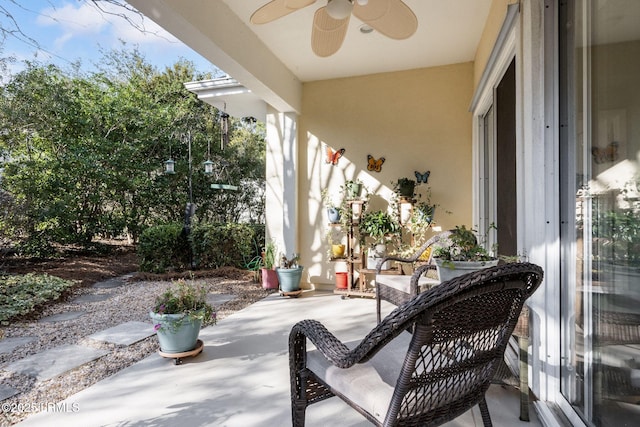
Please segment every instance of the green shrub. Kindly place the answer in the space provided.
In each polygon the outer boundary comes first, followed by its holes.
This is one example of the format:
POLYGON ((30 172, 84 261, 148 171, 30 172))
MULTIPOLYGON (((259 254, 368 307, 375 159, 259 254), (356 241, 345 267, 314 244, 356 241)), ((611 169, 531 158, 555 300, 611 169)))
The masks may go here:
POLYGON ((18 275, 0 276, 0 324, 7 325, 10 319, 16 316, 28 314, 33 311, 39 305, 48 301, 54 300, 60 297, 64 291, 74 285, 73 281, 64 280, 54 276, 30 273, 25 275, 18 275))
POLYGON ((216 268, 224 266, 231 266, 239 268, 245 268, 249 262, 254 256, 254 229, 246 224, 229 223, 225 224, 200 224, 193 227, 190 238, 195 261, 197 268, 216 268))
POLYGON ((182 223, 172 223, 170 224, 160 225, 147 228, 141 235, 137 247, 137 251, 140 261, 140 271, 155 273, 164 273, 169 269, 183 270, 189 268, 191 263, 191 250, 188 238, 184 232, 182 223))
POLYGON ((38 235, 39 236, 33 236, 19 244, 16 251, 21 255, 26 257, 43 258, 49 258, 58 255, 56 250, 46 238, 38 235))

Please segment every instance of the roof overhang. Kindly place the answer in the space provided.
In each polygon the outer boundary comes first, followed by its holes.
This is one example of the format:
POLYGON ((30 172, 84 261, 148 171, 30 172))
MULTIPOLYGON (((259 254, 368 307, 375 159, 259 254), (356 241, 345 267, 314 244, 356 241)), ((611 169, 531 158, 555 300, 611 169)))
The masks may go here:
POLYGON ((199 99, 236 118, 252 117, 260 121, 266 121, 266 116, 267 104, 250 90, 245 87, 231 77, 212 79, 184 83, 185 88, 196 94, 199 99))

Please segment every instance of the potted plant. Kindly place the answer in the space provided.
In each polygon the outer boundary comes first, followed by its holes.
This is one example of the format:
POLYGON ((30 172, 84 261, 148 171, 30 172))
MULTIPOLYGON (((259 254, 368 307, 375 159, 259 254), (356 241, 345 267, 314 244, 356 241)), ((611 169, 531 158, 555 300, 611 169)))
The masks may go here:
POLYGON ((437 205, 429 203, 431 202, 420 201, 412 206, 411 212, 409 217, 405 224, 406 228, 411 235, 414 241, 414 246, 420 246, 428 240, 432 223, 437 205))
POLYGON ((348 228, 351 224, 355 224, 359 223, 362 214, 368 202, 370 195, 369 191, 360 180, 353 181, 348 179, 340 188, 340 193, 342 197, 340 208, 340 223, 344 229, 348 228))
POLYGON ((265 289, 278 289, 278 277, 275 270, 275 266, 277 249, 276 243, 272 240, 266 243, 262 256, 262 266, 260 270, 262 282, 262 287, 265 289))
POLYGON ((440 280, 442 282, 461 275, 497 265, 498 258, 489 253, 476 237, 476 231, 472 229, 468 229, 464 225, 457 226, 452 230, 450 235, 434 249, 434 256, 440 280))
POLYGON ((367 268, 371 269, 376 267, 377 261, 386 255, 386 243, 390 236, 399 233, 400 227, 396 220, 388 212, 381 210, 364 213, 359 226, 362 240, 368 237, 372 240, 372 249, 369 250, 369 255, 367 258, 367 268))
POLYGON ((342 238, 343 232, 333 227, 331 227, 327 232, 326 238, 329 249, 329 259, 341 259, 345 257, 345 253, 346 245, 342 243, 342 238))
POLYGON ((276 271, 278 278, 280 290, 283 292, 292 292, 300 290, 300 285, 303 267, 298 264, 299 260, 299 254, 293 254, 292 258, 288 259, 282 254, 280 261, 280 266, 276 268, 276 271))
POLYGON ((404 177, 398 179, 393 185, 393 190, 400 198, 411 199, 413 198, 416 184, 415 180, 404 177))
POLYGON ((153 308, 150 312, 150 316, 154 323, 154 328, 157 334, 160 345, 161 351, 165 353, 180 353, 193 350, 196 346, 200 329, 202 325, 216 324, 216 315, 212 306, 206 302, 207 289, 202 285, 188 284, 183 280, 179 280, 156 298, 153 308))
POLYGON ((339 206, 334 203, 332 198, 329 193, 328 188, 322 189, 321 195, 323 204, 326 208, 328 217, 330 223, 335 224, 340 223, 341 214, 339 206))
POLYGON ((363 185, 362 181, 358 180, 346 180, 343 189, 344 194, 348 200, 358 199, 362 193, 363 185))

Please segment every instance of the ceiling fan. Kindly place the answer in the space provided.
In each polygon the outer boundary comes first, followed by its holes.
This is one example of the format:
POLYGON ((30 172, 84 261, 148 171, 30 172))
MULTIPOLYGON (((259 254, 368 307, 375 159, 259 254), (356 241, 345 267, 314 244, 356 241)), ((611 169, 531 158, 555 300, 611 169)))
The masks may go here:
MULTIPOLYGON (((313 52, 319 57, 327 57, 338 51, 345 38, 351 14, 355 16, 373 29, 390 38, 399 40, 408 38, 415 33, 418 24, 415 14, 402 0, 326 0, 328 4, 316 10, 313 22, 311 43, 313 52)), ((266 24, 312 4, 317 0, 272 0, 255 11, 249 21, 254 24, 266 24)))

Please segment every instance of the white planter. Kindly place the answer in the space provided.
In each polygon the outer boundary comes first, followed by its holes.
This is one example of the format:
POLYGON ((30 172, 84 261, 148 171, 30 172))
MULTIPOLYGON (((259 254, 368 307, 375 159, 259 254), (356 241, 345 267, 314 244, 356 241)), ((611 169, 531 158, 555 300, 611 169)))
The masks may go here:
MULTIPOLYGON (((372 270, 376 269, 378 263, 381 259, 385 257, 386 253, 386 244, 376 244, 375 246, 369 249, 367 253, 367 257, 366 268, 372 270)), ((390 262, 386 261, 383 265, 381 269, 384 270, 388 270, 390 267, 390 262)))
MULTIPOLYGON (((367 264, 366 268, 371 270, 375 270, 377 267, 378 262, 383 258, 381 257, 376 257, 370 256, 368 257, 367 258, 367 264)), ((384 270, 388 270, 390 267, 390 261, 385 261, 387 262, 384 262, 381 269, 384 270)))
POLYGON ((498 264, 498 259, 487 261, 481 261, 477 262, 469 261, 444 261, 436 258, 435 260, 440 282, 443 282, 462 275, 483 269, 495 266, 498 264), (454 266, 450 266, 452 262, 454 266))

